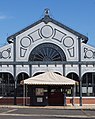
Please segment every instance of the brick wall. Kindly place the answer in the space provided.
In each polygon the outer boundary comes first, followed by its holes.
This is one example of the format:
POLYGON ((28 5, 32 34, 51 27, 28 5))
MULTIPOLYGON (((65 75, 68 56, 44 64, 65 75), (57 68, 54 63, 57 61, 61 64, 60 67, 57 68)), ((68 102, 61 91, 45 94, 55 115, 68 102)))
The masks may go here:
MULTIPOLYGON (((0 98, 0 105, 14 105, 14 98, 12 97, 2 97, 4 98, 0 98)), ((26 105, 30 105, 30 99, 28 96, 27 99, 23 99, 22 97, 17 97, 17 105, 24 105, 26 102, 26 105)), ((72 97, 66 97, 66 104, 69 105, 70 104, 71 106, 73 101, 74 101, 74 104, 80 104, 80 98, 79 97, 75 97, 74 100, 72 100, 72 97)), ((85 104, 95 104, 95 97, 83 97, 82 99, 82 103, 85 104)))
MULTIPOLYGON (((95 97, 82 97, 82 104, 95 104, 95 97)), ((72 104, 72 100, 73 101, 71 97, 67 97, 66 100, 67 105, 70 104, 72 104)), ((74 104, 80 104, 80 98, 79 97, 75 97, 74 100, 74 104)))

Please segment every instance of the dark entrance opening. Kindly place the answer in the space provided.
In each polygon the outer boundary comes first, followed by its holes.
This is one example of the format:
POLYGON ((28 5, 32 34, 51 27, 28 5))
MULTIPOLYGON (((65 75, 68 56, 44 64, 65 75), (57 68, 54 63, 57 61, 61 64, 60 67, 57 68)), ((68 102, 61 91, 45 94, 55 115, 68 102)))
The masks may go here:
POLYGON ((64 93, 62 88, 61 87, 51 86, 53 87, 49 86, 48 93, 48 105, 64 105, 64 93))
POLYGON ((66 106, 66 96, 65 87, 63 86, 52 86, 54 85, 50 86, 51 85, 45 86, 32 86, 32 88, 30 84, 29 88, 30 100, 30 105, 32 105, 37 106, 35 105, 40 106, 40 105, 43 106, 49 105, 52 106, 60 106, 58 105, 62 106, 66 106))
POLYGON ((16 94, 17 92, 17 97, 23 97, 23 86, 21 85, 20 84, 21 81, 26 79, 29 78, 28 74, 27 74, 23 72, 21 73, 19 73, 17 77, 17 89, 16 94))

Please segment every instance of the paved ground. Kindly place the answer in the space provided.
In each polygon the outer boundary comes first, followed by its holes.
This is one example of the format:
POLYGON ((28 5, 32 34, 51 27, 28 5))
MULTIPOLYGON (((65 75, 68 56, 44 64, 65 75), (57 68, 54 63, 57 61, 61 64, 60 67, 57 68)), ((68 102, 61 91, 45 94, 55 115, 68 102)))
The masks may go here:
POLYGON ((89 119, 93 118, 95 119, 95 106, 91 106, 93 107, 92 109, 89 105, 89 109, 85 108, 88 106, 84 107, 68 107, 52 106, 40 107, 36 107, 20 106, 0 106, 0 119, 9 119, 7 118, 14 119, 20 119, 18 118, 25 119, 61 119, 59 118, 66 119, 85 119, 89 118, 89 119))

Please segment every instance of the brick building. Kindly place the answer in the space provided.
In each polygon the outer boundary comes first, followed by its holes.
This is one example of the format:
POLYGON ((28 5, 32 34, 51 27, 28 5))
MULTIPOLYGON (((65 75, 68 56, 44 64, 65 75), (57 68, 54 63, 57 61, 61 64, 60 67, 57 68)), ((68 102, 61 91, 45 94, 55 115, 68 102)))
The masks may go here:
MULTIPOLYGON (((46 10, 45 13, 44 17, 31 25, 12 35, 7 38, 8 44, 4 46, 0 47, 0 97, 1 95, 0 103, 6 103, 17 104, 22 103, 23 91, 23 86, 19 84, 21 81, 30 77, 35 76, 48 71, 51 71, 64 76, 72 79, 78 82, 76 85, 75 96, 75 104, 80 104, 78 105, 87 104, 95 104, 95 48, 87 44, 88 39, 89 38, 84 35, 76 31, 53 19, 49 16, 48 10, 46 10), (3 101, 6 100, 5 102, 3 101)), ((66 89, 66 102, 67 104, 71 104, 71 97, 72 87, 70 87, 66 89)))

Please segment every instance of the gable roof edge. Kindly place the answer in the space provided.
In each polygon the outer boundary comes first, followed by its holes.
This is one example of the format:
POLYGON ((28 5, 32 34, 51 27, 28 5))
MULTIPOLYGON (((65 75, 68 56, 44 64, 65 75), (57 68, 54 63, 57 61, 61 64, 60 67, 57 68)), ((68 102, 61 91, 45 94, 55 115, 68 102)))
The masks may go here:
POLYGON ((61 27, 62 28, 63 28, 68 31, 72 33, 80 38, 82 38, 83 42, 86 43, 87 43, 88 39, 88 37, 76 31, 69 27, 68 27, 65 25, 51 18, 52 22, 57 25, 61 27))
POLYGON ((12 35, 10 35, 7 39, 8 42, 10 42, 10 39, 15 39, 16 36, 31 28, 38 24, 42 22, 42 20, 43 19, 39 20, 36 22, 28 26, 17 32, 12 35))
POLYGON ((43 18, 40 20, 39 20, 36 22, 30 25, 23 29, 12 35, 7 38, 7 40, 10 44, 10 39, 13 40, 11 39, 15 39, 16 36, 31 28, 36 25, 42 22, 44 22, 46 24, 49 22, 51 22, 57 25, 62 28, 63 28, 68 31, 72 33, 77 36, 83 40, 83 43, 87 43, 88 39, 89 38, 84 35, 72 29, 61 23, 57 21, 52 18, 51 19, 49 15, 45 15, 44 18, 43 18))

